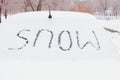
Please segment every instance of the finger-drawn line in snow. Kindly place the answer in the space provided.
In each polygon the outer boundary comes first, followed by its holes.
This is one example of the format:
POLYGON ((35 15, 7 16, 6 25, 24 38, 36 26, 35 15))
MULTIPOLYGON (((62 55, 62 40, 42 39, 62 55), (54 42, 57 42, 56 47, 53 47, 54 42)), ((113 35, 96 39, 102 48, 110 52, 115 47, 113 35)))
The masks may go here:
MULTIPOLYGON (((57 44, 58 47, 59 48, 63 51, 67 51, 71 50, 71 49, 73 46, 73 38, 70 31, 66 30, 67 31, 64 30, 60 32, 58 36, 57 34, 58 38, 57 39, 58 43, 57 41, 58 45, 57 44), (68 39, 68 43, 69 41, 68 47, 64 48, 66 47, 63 48, 64 43, 63 45, 62 42, 64 40, 63 36, 65 36, 64 33, 67 33, 68 39)), ((79 31, 76 31, 76 35, 75 33, 76 36, 76 39, 78 48, 82 49, 81 50, 85 48, 86 47, 88 46, 86 45, 90 45, 96 49, 97 51, 100 50, 101 46, 100 48, 100 44, 97 36, 94 30, 92 30, 91 33, 92 33, 94 38, 96 42, 96 46, 95 43, 94 45, 92 41, 88 41, 83 44, 83 46, 81 46, 80 41, 79 31)), ((55 37, 54 36, 54 32, 50 30, 45 29, 41 29, 40 31, 39 29, 34 40, 32 47, 36 47, 38 39, 40 38, 40 35, 42 35, 42 32, 47 32, 47 33, 51 35, 47 37, 50 37, 48 44, 48 48, 54 48, 52 47, 53 41, 53 40, 55 37)), ((22 29, 24 30, 20 30, 17 34, 17 37, 23 40, 25 40, 25 44, 22 44, 24 45, 18 48, 8 48, 8 50, 20 50, 27 46, 29 43, 29 42, 28 38, 21 35, 21 34, 25 32, 29 32, 32 30, 26 29, 22 29)))

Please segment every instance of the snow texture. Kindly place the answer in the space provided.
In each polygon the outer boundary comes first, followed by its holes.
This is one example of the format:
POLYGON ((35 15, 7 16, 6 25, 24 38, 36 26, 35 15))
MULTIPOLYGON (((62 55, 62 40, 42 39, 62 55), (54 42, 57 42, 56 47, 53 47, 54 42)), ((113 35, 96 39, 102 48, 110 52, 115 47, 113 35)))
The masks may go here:
POLYGON ((68 12, 52 11, 52 19, 48 19, 48 11, 42 11, 40 12, 34 12, 22 13, 11 16, 8 17, 8 19, 3 21, 0 25, 0 80, 118 80, 120 79, 118 73, 119 75, 120 70, 119 69, 120 66, 118 61, 119 55, 117 51, 116 47, 114 47, 108 35, 105 35, 108 33, 103 29, 103 25, 91 15, 86 13, 68 12))

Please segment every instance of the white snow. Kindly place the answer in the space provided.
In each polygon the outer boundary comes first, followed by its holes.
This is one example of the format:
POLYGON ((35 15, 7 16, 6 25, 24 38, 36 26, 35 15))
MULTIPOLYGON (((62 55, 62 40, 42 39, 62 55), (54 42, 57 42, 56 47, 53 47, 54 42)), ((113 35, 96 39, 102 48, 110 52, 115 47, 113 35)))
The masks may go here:
POLYGON ((10 17, 4 22, 1 24, 0 35, 1 36, 0 47, 4 53, 1 54, 1 58, 19 59, 25 59, 52 60, 59 60, 69 59, 73 60, 78 59, 78 60, 83 58, 84 59, 104 58, 113 57, 117 55, 117 52, 115 52, 114 48, 107 38, 106 38, 104 30, 101 28, 100 24, 98 24, 96 19, 92 16, 86 13, 87 14, 80 13, 70 12, 72 13, 66 12, 52 12, 53 17, 52 19, 48 19, 48 12, 33 12, 35 13, 29 12, 31 13, 27 13, 17 14, 10 17), (86 45, 85 47, 84 46, 87 42, 91 42, 91 43, 86 45), (85 48, 83 49, 79 49, 79 44, 81 48, 84 47, 85 48), (27 43, 28 40, 28 45, 27 43))
MULTIPOLYGON (((114 20, 99 20, 99 21, 102 26, 103 27, 104 27, 115 30, 119 32, 120 32, 120 21, 119 23, 120 20, 118 19, 114 20)), ((115 33, 107 32, 107 34, 112 41, 119 51, 120 54, 120 33, 115 33)))
POLYGON ((47 11, 43 11, 41 12, 36 12, 22 13, 11 16, 6 20, 3 21, 0 25, 0 77, 1 75, 0 80, 55 80, 108 80, 119 80, 119 69, 119 55, 116 48, 112 43, 111 41, 111 37, 108 37, 108 32, 107 32, 103 29, 104 25, 103 22, 97 20, 92 16, 86 13, 68 12, 52 11, 52 19, 48 19, 48 13, 47 11), (81 47, 82 46, 88 41, 92 43, 93 44, 90 44, 86 45, 84 49, 80 49, 77 43, 78 41, 81 47), (78 34, 79 36, 76 35, 78 34))

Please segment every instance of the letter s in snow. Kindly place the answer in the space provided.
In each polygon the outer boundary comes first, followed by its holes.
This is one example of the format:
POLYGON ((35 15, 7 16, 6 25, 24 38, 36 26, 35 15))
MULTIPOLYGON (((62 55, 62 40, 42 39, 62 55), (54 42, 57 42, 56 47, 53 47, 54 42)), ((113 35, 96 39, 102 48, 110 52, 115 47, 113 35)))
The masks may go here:
POLYGON ((28 42, 29 43, 28 39, 20 35, 21 33, 26 32, 30 32, 30 30, 22 30, 18 32, 17 37, 21 38, 21 39, 25 40, 25 44, 22 46, 18 48, 7 48, 10 50, 20 50, 24 48, 26 45, 27 47, 28 42))

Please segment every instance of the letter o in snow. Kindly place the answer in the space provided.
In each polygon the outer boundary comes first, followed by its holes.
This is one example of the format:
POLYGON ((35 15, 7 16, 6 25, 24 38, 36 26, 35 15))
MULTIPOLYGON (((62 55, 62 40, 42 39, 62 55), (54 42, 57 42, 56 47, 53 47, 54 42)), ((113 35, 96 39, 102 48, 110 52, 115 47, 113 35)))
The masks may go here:
POLYGON ((72 40, 71 35, 69 31, 63 31, 59 34, 58 39, 58 45, 61 50, 66 51, 70 50, 72 47, 72 40), (70 43, 69 46, 69 48, 64 49, 62 46, 62 41, 61 43, 62 35, 66 32, 68 34, 70 43))

